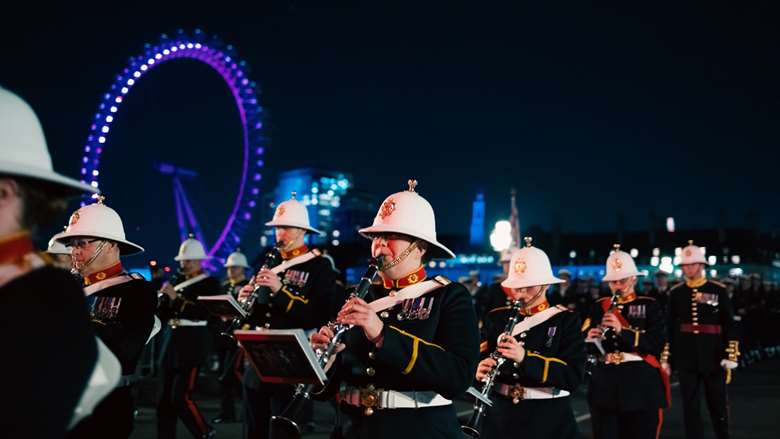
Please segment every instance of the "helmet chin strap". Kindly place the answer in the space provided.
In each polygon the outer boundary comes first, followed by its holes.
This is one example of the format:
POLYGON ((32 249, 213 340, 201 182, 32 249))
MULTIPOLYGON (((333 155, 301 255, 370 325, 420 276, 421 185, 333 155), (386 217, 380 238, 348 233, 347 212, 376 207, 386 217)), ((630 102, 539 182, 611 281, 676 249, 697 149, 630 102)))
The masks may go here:
POLYGON ((547 288, 544 286, 542 286, 537 294, 536 294, 528 300, 524 301, 524 305, 523 306, 525 307, 533 303, 545 292, 547 288))
POLYGON ((109 241, 100 241, 96 250, 90 258, 83 264, 79 267, 75 267, 74 263, 74 270, 79 274, 83 272, 83 270, 90 266, 99 255, 101 254, 108 242, 109 241))
MULTIPOLYGON (((419 240, 415 240, 401 253, 395 258, 388 263, 381 266, 380 270, 384 272, 385 271, 397 265, 408 257, 408 256, 414 249, 418 247, 419 240)), ((381 258, 383 263, 385 258, 381 258)))

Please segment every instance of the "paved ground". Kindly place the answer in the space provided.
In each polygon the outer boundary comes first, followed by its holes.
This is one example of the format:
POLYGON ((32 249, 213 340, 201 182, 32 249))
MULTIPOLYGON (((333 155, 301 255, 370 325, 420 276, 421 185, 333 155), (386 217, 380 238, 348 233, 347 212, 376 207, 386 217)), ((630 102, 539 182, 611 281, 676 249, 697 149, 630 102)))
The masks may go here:
MULTIPOLYGON (((745 370, 738 370, 729 391, 732 419, 732 437, 738 439, 780 439, 780 369, 780 360, 770 360, 756 364, 745 370)), ((139 398, 140 406, 133 439, 152 439, 156 437, 153 398, 154 383, 150 380, 141 386, 139 398)), ((679 388, 674 386, 672 390, 673 398, 673 407, 666 411, 662 437, 671 439, 684 438, 679 388)), ((328 425, 333 420, 333 407, 325 403, 317 403, 314 420, 316 427, 314 432, 304 435, 304 439, 327 439, 328 425)), ((206 377, 197 400, 208 420, 216 416, 219 404, 214 396, 214 384, 206 377)), ((584 438, 591 438, 588 409, 582 392, 578 392, 573 400, 573 406, 584 438)), ((241 438, 241 423, 219 424, 217 439, 241 438)), ((459 412, 466 420, 470 415, 470 401, 456 401, 459 412)), ((177 438, 186 439, 191 437, 180 423, 177 438)), ((703 419, 708 419, 706 412, 703 419)))

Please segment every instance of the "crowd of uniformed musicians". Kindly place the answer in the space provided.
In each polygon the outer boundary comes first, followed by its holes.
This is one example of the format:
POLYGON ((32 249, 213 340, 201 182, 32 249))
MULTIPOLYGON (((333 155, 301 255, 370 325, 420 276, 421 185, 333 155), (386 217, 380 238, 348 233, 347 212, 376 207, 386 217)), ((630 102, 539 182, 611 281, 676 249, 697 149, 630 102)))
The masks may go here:
POLYGON ((718 438, 729 437, 726 383, 737 364, 740 348, 733 330, 733 310, 723 284, 704 278, 705 255, 691 242, 681 254, 685 280, 671 288, 666 304, 636 292, 639 273, 631 256, 616 245, 606 262, 604 281, 612 294, 594 302, 583 318, 567 307, 549 304, 549 288, 564 281, 553 274, 548 256, 529 239, 511 254, 505 279, 488 289, 487 297, 476 305, 464 285, 425 271, 429 259, 455 257, 437 238, 434 209, 416 190, 417 181, 382 201, 372 225, 358 232, 371 242, 370 256, 377 259, 381 275, 362 299, 343 289, 331 262, 306 244, 306 235, 320 232, 310 226, 306 209, 294 196, 279 205, 267 226, 275 228, 277 258, 268 257, 251 277, 246 257, 238 251, 226 259, 227 280, 221 283, 203 268, 208 257, 199 241, 190 236, 179 247, 180 274, 158 288, 124 268, 120 257, 144 250, 127 238, 119 214, 101 197, 73 212, 65 230, 53 237, 47 253, 35 253, 30 234, 64 209, 67 198, 96 190, 54 172, 39 122, 30 107, 15 95, 0 88, 0 139, 4 153, 0 162, 0 299, 5 312, 0 328, 4 349, 25 362, 3 361, 0 376, 12 378, 4 390, 16 403, 4 409, 3 431, 14 437, 62 438, 128 437, 133 429, 135 369, 149 340, 161 343, 157 413, 158 439, 174 439, 179 419, 194 438, 214 438, 217 424, 237 419, 232 402, 240 385, 246 438, 269 438, 269 418, 280 413, 293 397, 293 385, 264 382, 253 367, 245 367, 242 377, 234 372, 243 361, 234 339, 216 337, 223 394, 221 416, 206 421, 193 396, 209 337, 231 328, 231 322, 210 315, 197 297, 230 293, 243 303, 260 287, 270 294, 252 304, 248 326, 257 330, 304 328, 314 349, 326 346, 334 335, 329 322, 352 326, 341 341, 325 387, 314 392, 317 399, 337 401, 339 411, 332 438, 452 438, 464 435, 452 402, 475 385, 474 397, 488 381, 490 392, 475 400, 485 414, 473 428, 484 438, 545 437, 580 437, 570 395, 585 382, 595 438, 656 438, 661 431, 664 410, 670 406, 669 375, 675 370, 679 377, 687 438, 703 437, 700 398, 703 394, 718 438), (47 326, 31 325, 24 319, 31 308, 47 326), (71 268, 76 277, 56 266, 71 268))

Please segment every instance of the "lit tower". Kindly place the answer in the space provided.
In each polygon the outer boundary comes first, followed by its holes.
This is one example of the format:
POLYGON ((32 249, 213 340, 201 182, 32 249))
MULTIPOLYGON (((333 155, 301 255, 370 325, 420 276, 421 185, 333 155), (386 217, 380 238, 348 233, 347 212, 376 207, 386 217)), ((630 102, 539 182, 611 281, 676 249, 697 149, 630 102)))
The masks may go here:
POLYGON ((470 245, 477 247, 481 247, 484 243, 485 217, 485 201, 483 193, 478 193, 473 203, 471 224, 470 229, 470 245))

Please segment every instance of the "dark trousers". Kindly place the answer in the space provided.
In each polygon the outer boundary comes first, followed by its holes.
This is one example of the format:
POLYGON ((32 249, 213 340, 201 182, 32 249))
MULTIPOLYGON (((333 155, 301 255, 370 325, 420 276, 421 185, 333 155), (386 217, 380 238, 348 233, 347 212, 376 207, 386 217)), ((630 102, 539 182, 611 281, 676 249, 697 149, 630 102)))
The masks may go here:
POLYGON ((240 351, 236 348, 230 349, 221 349, 217 350, 220 366, 219 373, 221 403, 220 417, 227 419, 235 418, 235 408, 234 403, 237 389, 240 391, 240 381, 237 370, 237 366, 241 359, 240 351))
POLYGON ((725 439, 729 438, 728 421, 727 394, 725 379, 725 372, 719 368, 711 372, 679 371, 680 388, 683 398, 683 409, 686 434, 687 439, 698 439, 704 437, 701 415, 701 395, 703 390, 715 434, 718 439, 725 439))
MULTIPOLYGON (((243 388, 244 416, 244 439, 267 439, 268 437, 270 419, 272 415, 278 415, 282 413, 291 401, 295 388, 291 385, 265 383, 261 382, 257 385, 247 386, 245 381, 243 388)), ((302 428, 306 409, 293 416, 293 420, 302 428)))
POLYGON ((635 411, 621 411, 607 410, 595 406, 591 406, 591 420, 594 439, 656 439, 660 432, 663 413, 662 409, 651 409, 635 411))
POLYGON ((159 394, 157 410, 157 423, 158 439, 176 439, 176 429, 177 417, 181 419, 186 427, 194 437, 199 438, 212 429, 206 422, 198 407, 191 398, 197 380, 199 368, 192 367, 190 368, 175 369, 165 368, 161 369, 161 380, 162 384, 159 394))
MULTIPOLYGON (((343 439, 455 439, 463 437, 456 413, 453 405, 430 407, 415 409, 389 409, 377 410, 370 416, 365 416, 363 408, 342 404, 340 406, 341 421, 332 437, 343 439)), ((521 436, 524 431, 524 426, 518 424, 518 432, 521 436)))
POLYGON ((519 437, 518 430, 522 429, 522 437, 534 438, 577 439, 581 437, 571 406, 570 397, 565 397, 549 399, 535 399, 521 400, 516 404, 506 397, 494 393, 491 397, 493 401, 493 407, 487 407, 482 424, 480 436, 484 438, 497 439, 511 439, 519 437))
POLYGON ((66 435, 67 439, 88 438, 128 438, 133 430, 134 416, 134 404, 130 385, 113 390, 97 405, 90 416, 84 419, 72 430, 66 435))

